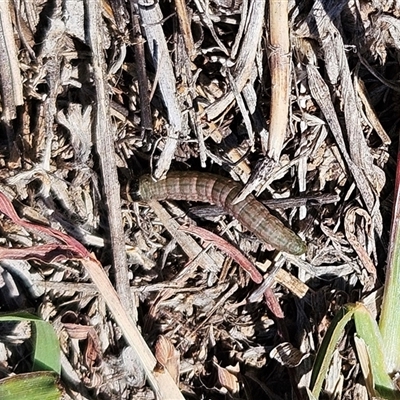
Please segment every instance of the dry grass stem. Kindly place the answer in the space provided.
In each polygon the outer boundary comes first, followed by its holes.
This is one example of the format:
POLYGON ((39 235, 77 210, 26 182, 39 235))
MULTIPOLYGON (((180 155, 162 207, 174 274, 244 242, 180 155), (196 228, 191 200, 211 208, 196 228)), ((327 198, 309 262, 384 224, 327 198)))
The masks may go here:
POLYGON ((22 81, 19 68, 19 64, 17 56, 18 50, 14 38, 11 11, 12 3, 9 1, 3 1, 0 5, 0 77, 2 88, 2 101, 3 105, 2 114, 2 118, 9 123, 12 120, 16 118, 17 112, 16 107, 23 105, 23 90, 22 81))
POLYGON ((269 63, 271 75, 271 101, 268 149, 268 156, 275 161, 279 160, 282 148, 286 135, 286 131, 288 123, 289 97, 290 69, 290 61, 291 57, 289 43, 288 1, 272 0, 269 3, 269 40, 271 48, 269 58, 269 63))
POLYGON ((89 42, 92 52, 92 59, 95 85, 96 89, 96 104, 94 130, 95 130, 95 146, 98 154, 101 167, 102 178, 104 186, 104 192, 108 213, 108 220, 110 232, 111 245, 115 275, 116 287, 121 300, 127 310, 133 312, 133 307, 130 295, 127 265, 125 250, 123 229, 121 213, 120 192, 120 186, 118 181, 116 159, 113 149, 114 145, 114 131, 112 127, 110 116, 109 100, 105 78, 105 61, 102 50, 104 47, 102 36, 98 33, 102 30, 100 8, 96 5, 90 6, 90 2, 86 3, 89 25, 89 42))

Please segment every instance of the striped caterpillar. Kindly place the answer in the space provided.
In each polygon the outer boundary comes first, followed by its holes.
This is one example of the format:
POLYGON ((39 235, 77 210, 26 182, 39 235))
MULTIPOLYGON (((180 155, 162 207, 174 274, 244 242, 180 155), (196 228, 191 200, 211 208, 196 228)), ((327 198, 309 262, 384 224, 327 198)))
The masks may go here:
POLYGON ((298 235, 288 228, 278 219, 274 216, 251 194, 244 200, 236 204, 231 204, 243 186, 231 179, 208 173, 189 172, 170 172, 165 179, 155 182, 150 175, 145 175, 140 178, 137 196, 143 201, 154 200, 164 200, 168 199, 205 202, 222 207, 226 212, 234 217, 246 228, 264 242, 279 250, 296 255, 303 254, 306 250, 306 245, 298 235))

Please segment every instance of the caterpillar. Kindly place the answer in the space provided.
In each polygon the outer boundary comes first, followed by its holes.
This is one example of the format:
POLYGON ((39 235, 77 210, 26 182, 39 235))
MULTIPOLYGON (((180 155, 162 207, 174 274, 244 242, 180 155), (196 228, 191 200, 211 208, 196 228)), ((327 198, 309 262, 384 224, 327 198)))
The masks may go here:
POLYGON ((295 255, 303 254, 306 250, 306 243, 295 233, 284 225, 280 220, 270 213, 266 207, 250 194, 243 201, 233 204, 235 198, 242 189, 242 185, 234 180, 213 174, 188 171, 186 172, 172 172, 167 174, 166 178, 155 182, 150 175, 143 175, 139 180, 138 190, 135 194, 136 198, 143 201, 156 200, 180 200, 205 202, 222 207, 227 213, 234 217, 246 228, 262 241, 271 245, 278 250, 295 255))

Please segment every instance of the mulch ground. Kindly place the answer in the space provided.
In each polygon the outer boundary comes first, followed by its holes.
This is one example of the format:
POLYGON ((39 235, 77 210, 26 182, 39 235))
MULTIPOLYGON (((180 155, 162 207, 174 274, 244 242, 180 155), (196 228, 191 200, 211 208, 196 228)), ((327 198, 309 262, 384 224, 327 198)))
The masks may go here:
MULTIPOLYGON (((330 321, 343 304, 379 294, 384 282, 397 155, 399 123, 399 86, 400 12, 391 1, 354 2, 329 0, 292 2, 224 0, 163 1, 105 0, 101 2, 65 0, 26 2, 0 1, 0 70, 1 96, 0 187, 24 220, 60 231, 84 245, 99 261, 144 341, 130 344, 116 314, 110 311, 110 288, 92 280, 75 247, 60 258, 23 251, 12 260, 0 261, 0 308, 3 313, 28 310, 53 323, 63 351, 61 384, 64 399, 155 399, 175 399, 165 387, 157 387, 164 373, 187 399, 306 399, 313 361, 330 321), (138 201, 138 178, 150 173, 156 182, 172 171, 210 173, 242 182, 242 200, 252 193, 281 221, 308 245, 302 256, 279 251, 255 236, 251 227, 243 227, 240 213, 235 219, 226 208, 210 204, 194 183, 184 200, 138 201), (143 368, 143 358, 150 356, 148 366, 143 368), (261 273, 263 284, 253 281, 261 273)), ((368 398, 353 340, 353 328, 350 323, 335 353, 325 387, 326 398, 368 398)), ((0 331, 0 378, 31 369, 26 333, 0 331)), ((24 225, 3 215, 0 220, 2 247, 25 250, 55 241, 45 231, 32 232, 24 225)), ((183 192, 189 183, 173 190, 183 192)))

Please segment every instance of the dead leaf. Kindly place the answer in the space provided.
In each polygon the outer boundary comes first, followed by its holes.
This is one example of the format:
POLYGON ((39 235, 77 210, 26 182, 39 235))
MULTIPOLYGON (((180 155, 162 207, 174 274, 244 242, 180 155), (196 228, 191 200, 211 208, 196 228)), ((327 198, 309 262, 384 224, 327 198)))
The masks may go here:
POLYGON ((81 341, 86 340, 86 345, 84 351, 84 358, 85 366, 89 369, 91 373, 94 373, 93 369, 100 366, 102 361, 102 354, 100 341, 96 331, 94 327, 90 325, 84 325, 79 323, 79 318, 75 313, 71 312, 67 312, 62 319, 63 325, 71 339, 75 339, 81 341), (76 321, 75 323, 71 322, 63 322, 65 316, 65 320, 72 321, 75 316, 76 321))
POLYGON ((178 384, 179 380, 180 353, 175 348, 171 341, 166 337, 164 335, 160 335, 157 340, 155 347, 155 356, 159 364, 166 369, 167 369, 174 381, 178 384))
POLYGON ((218 381, 221 386, 227 389, 230 393, 235 394, 239 392, 240 384, 239 386, 239 381, 237 375, 239 372, 239 364, 236 364, 236 366, 231 368, 233 368, 232 372, 228 370, 228 366, 227 368, 220 367, 217 363, 214 363, 217 369, 218 375, 218 381))

